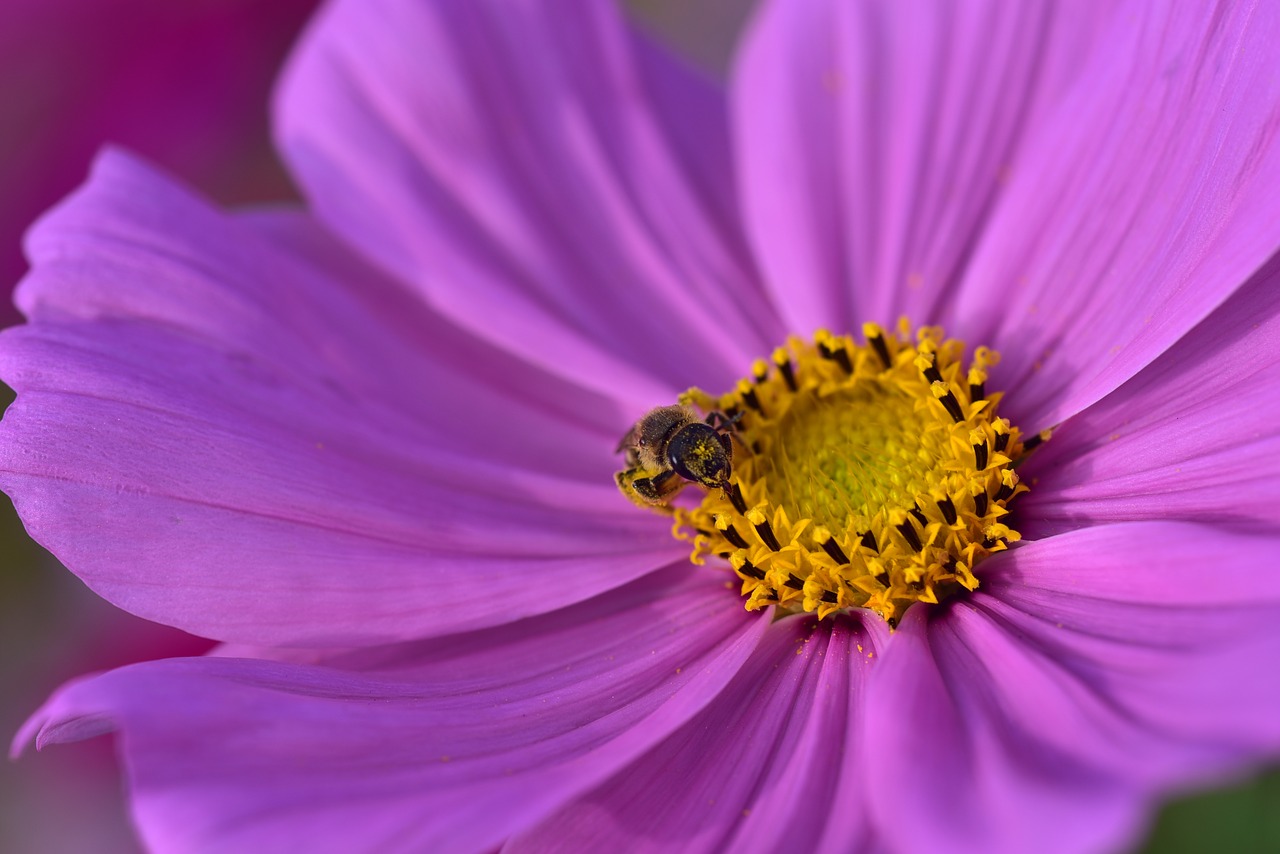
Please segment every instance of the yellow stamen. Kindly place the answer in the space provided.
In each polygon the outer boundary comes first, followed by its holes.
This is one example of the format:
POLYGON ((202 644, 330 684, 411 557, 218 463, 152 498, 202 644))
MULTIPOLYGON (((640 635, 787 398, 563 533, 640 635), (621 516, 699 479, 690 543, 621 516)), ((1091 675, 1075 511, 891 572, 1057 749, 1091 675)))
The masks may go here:
POLYGON ((988 369, 999 355, 980 346, 967 367, 962 362, 964 345, 931 326, 918 330, 913 343, 905 320, 894 335, 874 324, 864 325, 865 345, 821 329, 810 343, 797 338, 752 365, 752 375, 719 397, 691 388, 679 402, 735 418, 731 489, 707 491, 698 507, 676 507, 674 533, 692 544, 692 562, 701 564, 714 555, 726 559, 740 579, 748 610, 776 605, 783 612, 815 612, 821 619, 846 608, 870 608, 893 625, 914 602, 935 603, 959 591, 977 589, 976 565, 1020 536, 1008 524, 1007 503, 1027 489, 1012 468, 1024 451, 1019 430, 995 415, 1002 395, 985 391, 988 369))

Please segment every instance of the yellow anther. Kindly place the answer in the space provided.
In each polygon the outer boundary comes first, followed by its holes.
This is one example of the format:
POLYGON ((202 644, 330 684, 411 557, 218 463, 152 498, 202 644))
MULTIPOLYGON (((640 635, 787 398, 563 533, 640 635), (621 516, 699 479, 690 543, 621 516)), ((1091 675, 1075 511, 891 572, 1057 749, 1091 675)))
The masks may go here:
POLYGON ((894 335, 874 322, 862 325, 865 345, 820 328, 809 342, 795 337, 752 365, 752 375, 718 400, 692 389, 681 399, 709 410, 749 413, 733 426, 733 483, 740 493, 708 488, 699 506, 674 509, 681 538, 693 543, 694 560, 727 555, 749 609, 776 607, 779 613, 806 611, 825 617, 848 608, 868 608, 894 623, 913 602, 931 603, 978 586, 982 559, 1018 539, 1005 505, 1026 489, 1010 466, 1025 453, 1019 432, 996 413, 1000 394, 986 395, 987 366, 997 363, 998 354, 979 346, 970 364, 963 364, 964 346, 931 326, 914 331, 900 322, 894 335), (970 387, 979 388, 982 399, 970 401, 970 387))

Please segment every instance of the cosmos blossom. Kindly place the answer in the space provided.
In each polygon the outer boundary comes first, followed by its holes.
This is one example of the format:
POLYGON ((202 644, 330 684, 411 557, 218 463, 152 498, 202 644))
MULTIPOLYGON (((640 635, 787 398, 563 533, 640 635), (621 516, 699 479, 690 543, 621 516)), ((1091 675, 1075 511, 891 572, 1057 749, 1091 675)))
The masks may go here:
MULTIPOLYGON (((0 430, 0 479, 33 534, 100 595, 136 614, 224 642, 215 655, 139 664, 64 686, 16 737, 16 748, 119 731, 139 833, 154 850, 592 850, 609 846, 690 850, 1095 850, 1131 841, 1158 793, 1257 763, 1280 749, 1278 514, 1280 247, 1280 13, 1267 4, 983 5, 768 2, 751 25, 724 94, 676 62, 600 2, 351 1, 332 4, 305 36, 284 78, 275 114, 278 141, 309 202, 305 211, 221 212, 126 154, 104 154, 85 186, 30 232, 31 271, 17 298, 30 323, 0 337, 0 372, 19 393, 0 430), (928 418, 939 448, 961 443, 921 503, 868 513, 873 546, 819 521, 822 496, 793 501, 822 454, 850 460, 853 429, 905 442, 877 404, 800 460, 772 454, 814 422, 805 412, 867 391, 922 389, 902 418, 928 418), (741 404, 740 492, 688 489, 675 522, 633 506, 615 489, 618 438, 648 410, 675 400, 709 408, 741 404), (1008 474, 1010 493, 965 491, 993 465, 1008 474)), ((832 480, 845 490, 894 482, 894 470, 832 480)))
MULTIPOLYGON (((0 131, 0 281, 9 290, 27 269, 20 253, 21 235, 33 219, 83 181, 85 165, 106 140, 123 144, 177 170, 201 186, 216 187, 219 199, 241 201, 282 197, 289 188, 271 154, 260 104, 265 84, 296 31, 315 5, 314 0, 279 0, 268 7, 244 0, 177 5, 159 0, 9 0, 0 11, 0 101, 5 115, 0 131)), ((6 304, 0 318, 5 326, 20 321, 19 314, 6 304)))

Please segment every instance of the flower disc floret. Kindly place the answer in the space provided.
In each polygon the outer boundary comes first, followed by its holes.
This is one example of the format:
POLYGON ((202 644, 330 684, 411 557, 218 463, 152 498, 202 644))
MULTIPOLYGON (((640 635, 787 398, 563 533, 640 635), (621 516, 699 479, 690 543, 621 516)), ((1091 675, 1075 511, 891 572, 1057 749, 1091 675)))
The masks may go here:
POLYGON ((979 587, 973 570, 983 559, 1020 538, 1008 522, 1008 503, 1025 490, 1013 466, 1043 435, 1024 442, 1018 429, 996 414, 1002 395, 986 393, 987 371, 999 354, 979 346, 966 368, 964 343, 944 337, 940 327, 923 327, 913 336, 905 319, 894 336, 874 324, 864 325, 865 345, 820 329, 811 342, 795 338, 754 364, 752 374, 719 398, 695 388, 682 395, 680 402, 733 419, 735 446, 732 483, 727 490, 708 490, 697 507, 676 507, 674 534, 693 543, 692 561, 700 565, 713 555, 727 560, 741 580, 748 610, 775 605, 783 612, 816 612, 820 619, 846 608, 870 608, 893 625, 914 602, 936 603, 954 593, 979 587))

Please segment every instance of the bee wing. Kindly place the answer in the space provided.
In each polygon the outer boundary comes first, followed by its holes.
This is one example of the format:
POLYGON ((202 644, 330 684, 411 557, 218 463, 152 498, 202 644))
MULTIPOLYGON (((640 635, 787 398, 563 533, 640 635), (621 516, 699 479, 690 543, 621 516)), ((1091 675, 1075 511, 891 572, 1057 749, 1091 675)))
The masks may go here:
POLYGON ((615 453, 620 453, 634 448, 638 443, 638 438, 639 424, 633 426, 622 438, 615 449, 615 453))

